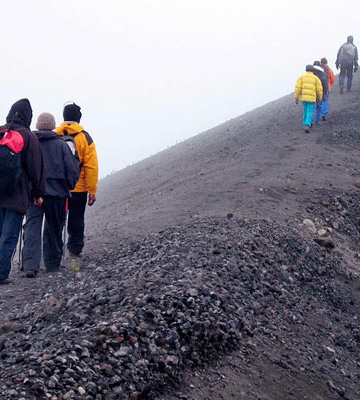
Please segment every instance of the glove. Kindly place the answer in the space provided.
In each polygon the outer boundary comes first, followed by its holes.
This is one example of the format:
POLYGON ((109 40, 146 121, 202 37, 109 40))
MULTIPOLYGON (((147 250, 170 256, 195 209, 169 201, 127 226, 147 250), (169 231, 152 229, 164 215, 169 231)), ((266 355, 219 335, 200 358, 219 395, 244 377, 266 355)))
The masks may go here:
POLYGON ((337 71, 339 68, 339 63, 337 60, 335 64, 336 66, 337 71))
POLYGON ((355 66, 354 69, 354 73, 357 72, 358 68, 358 66, 355 66))

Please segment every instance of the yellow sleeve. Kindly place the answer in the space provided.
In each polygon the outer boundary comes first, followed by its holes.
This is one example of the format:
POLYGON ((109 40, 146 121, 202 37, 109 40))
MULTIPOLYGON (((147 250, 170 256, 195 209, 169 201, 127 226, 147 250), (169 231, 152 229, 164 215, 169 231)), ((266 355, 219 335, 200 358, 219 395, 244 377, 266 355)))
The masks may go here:
POLYGON ((302 84, 302 77, 300 77, 297 81, 295 88, 295 92, 294 97, 295 99, 299 99, 298 98, 301 92, 302 84))
POLYGON ((89 145, 87 138, 83 135, 77 135, 78 139, 76 144, 80 162, 81 162, 82 166, 81 176, 84 176, 84 178, 86 189, 90 194, 96 194, 97 190, 98 180, 98 161, 96 149, 94 142, 89 145))

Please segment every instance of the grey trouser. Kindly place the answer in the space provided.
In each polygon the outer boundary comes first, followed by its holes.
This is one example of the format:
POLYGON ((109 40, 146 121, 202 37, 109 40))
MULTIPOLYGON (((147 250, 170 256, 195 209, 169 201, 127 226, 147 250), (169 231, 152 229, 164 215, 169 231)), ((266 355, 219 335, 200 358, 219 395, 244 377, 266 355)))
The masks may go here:
POLYGON ((42 207, 31 206, 26 216, 26 222, 24 226, 24 246, 22 256, 22 270, 27 271, 32 270, 39 271, 40 268, 41 254, 42 253, 45 266, 47 270, 54 270, 60 267, 63 250, 62 232, 65 210, 66 198, 50 197, 45 195, 42 207), (45 214, 45 221, 43 235, 43 246, 41 242, 43 218, 45 214), (41 247, 43 247, 43 251, 41 251, 41 247))

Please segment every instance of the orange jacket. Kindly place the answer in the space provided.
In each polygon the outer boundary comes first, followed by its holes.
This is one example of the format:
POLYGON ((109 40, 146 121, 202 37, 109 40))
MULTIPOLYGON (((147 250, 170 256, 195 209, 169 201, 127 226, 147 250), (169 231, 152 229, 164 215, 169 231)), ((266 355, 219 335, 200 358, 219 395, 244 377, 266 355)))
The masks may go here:
POLYGON ((335 76, 332 70, 328 65, 329 64, 322 64, 322 68, 323 67, 326 74, 328 78, 329 94, 331 91, 333 83, 334 85, 335 80, 335 76))
POLYGON ((61 136, 68 135, 75 135, 74 140, 79 159, 82 166, 80 177, 73 191, 71 192, 87 192, 90 194, 96 194, 98 181, 98 162, 96 149, 91 137, 82 127, 82 126, 74 122, 64 122, 54 131, 61 136))

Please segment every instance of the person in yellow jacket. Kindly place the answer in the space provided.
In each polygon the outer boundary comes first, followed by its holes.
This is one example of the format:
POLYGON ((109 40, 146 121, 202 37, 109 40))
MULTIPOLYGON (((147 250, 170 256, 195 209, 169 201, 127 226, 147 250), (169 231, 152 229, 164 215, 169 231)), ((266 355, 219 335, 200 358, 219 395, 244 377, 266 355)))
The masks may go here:
POLYGON ((68 136, 72 137, 78 156, 81 170, 79 179, 75 187, 71 192, 71 196, 68 203, 68 239, 67 248, 71 257, 79 257, 84 247, 84 231, 85 225, 84 221, 86 205, 92 206, 96 200, 96 196, 98 180, 98 160, 95 145, 90 135, 83 128, 79 123, 82 115, 80 107, 74 103, 65 105, 63 112, 64 122, 54 131, 61 136, 68 136))
POLYGON ((311 131, 309 129, 312 123, 314 112, 316 102, 321 102, 323 97, 323 91, 322 84, 319 78, 313 74, 313 65, 306 65, 306 74, 302 75, 297 81, 295 88, 295 103, 298 104, 299 95, 303 104, 303 125, 305 129, 305 133, 309 133, 311 131))

